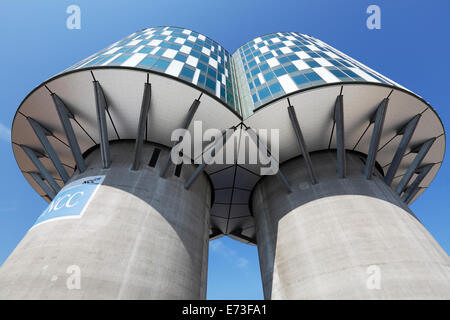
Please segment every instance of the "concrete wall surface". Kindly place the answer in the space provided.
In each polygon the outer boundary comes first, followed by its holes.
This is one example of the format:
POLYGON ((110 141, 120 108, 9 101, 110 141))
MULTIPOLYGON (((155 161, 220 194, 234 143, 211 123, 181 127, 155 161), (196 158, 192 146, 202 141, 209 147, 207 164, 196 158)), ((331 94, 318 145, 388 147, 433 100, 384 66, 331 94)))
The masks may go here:
POLYGON ((210 183, 205 174, 200 175, 188 191, 183 184, 196 168, 192 165, 183 165, 180 177, 174 176, 174 165, 170 167, 165 178, 160 178, 159 171, 169 154, 167 148, 155 146, 162 149, 155 168, 148 166, 155 145, 144 144, 141 168, 137 171, 130 170, 134 154, 134 140, 111 143, 111 168, 102 169, 99 149, 94 150, 86 157, 87 171, 72 177, 71 181, 90 176, 105 175, 105 179, 90 200, 81 218, 71 219, 54 219, 38 225, 29 231, 0 269, 0 299, 204 299, 206 294, 209 230, 209 215, 211 196, 210 183), (77 267, 80 274, 79 289, 75 288, 76 283, 77 267))
POLYGON ((312 163, 319 182, 314 185, 310 185, 303 157, 296 158, 282 165, 281 169, 294 189, 293 193, 288 193, 276 176, 266 176, 257 185, 252 198, 253 211, 256 219, 258 248, 265 299, 450 299, 450 258, 390 187, 384 183, 379 172, 375 172, 371 180, 366 180, 363 175, 365 157, 355 153, 347 152, 347 178, 338 180, 336 153, 326 151, 312 154, 312 163))

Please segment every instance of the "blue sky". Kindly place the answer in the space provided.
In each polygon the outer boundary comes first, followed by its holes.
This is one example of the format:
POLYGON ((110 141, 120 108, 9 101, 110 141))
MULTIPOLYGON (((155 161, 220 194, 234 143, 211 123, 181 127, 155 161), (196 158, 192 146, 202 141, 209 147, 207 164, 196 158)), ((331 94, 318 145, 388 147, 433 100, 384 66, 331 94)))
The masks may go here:
MULTIPOLYGON (((322 40, 422 96, 435 108, 446 128, 450 128, 450 58, 449 25, 450 0, 421 1, 413 0, 396 1, 366 0, 256 1, 243 0, 211 1, 174 1, 170 0, 158 1, 99 1, 2 0, 0 6, 0 155, 0 171, 3 182, 0 186, 0 264, 4 261, 46 206, 24 179, 15 162, 10 143, 9 131, 15 111, 24 97, 40 83, 95 52, 142 28, 163 25, 180 26, 198 31, 214 39, 232 53, 243 43, 263 34, 281 31, 296 31, 308 34, 322 40), (66 25, 66 9, 71 3, 81 7, 81 30, 67 30, 66 25), (381 8, 381 30, 366 29, 366 8, 373 3, 381 8)), ((263 297, 256 247, 243 245, 227 237, 211 242, 208 281, 208 299, 259 299, 263 297)), ((447 157, 431 187, 411 206, 417 216, 446 251, 450 253, 450 216, 447 184, 450 178, 450 167, 447 157)))

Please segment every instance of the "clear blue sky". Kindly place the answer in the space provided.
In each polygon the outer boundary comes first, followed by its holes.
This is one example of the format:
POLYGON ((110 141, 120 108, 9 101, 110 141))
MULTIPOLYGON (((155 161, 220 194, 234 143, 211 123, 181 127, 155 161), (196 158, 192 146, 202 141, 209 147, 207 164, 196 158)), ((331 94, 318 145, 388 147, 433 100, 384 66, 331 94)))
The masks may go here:
MULTIPOLYGON (((11 148, 9 131, 15 111, 24 97, 41 82, 97 51, 132 33, 145 27, 168 25, 184 27, 198 31, 212 38, 232 52, 245 42, 263 34, 280 31, 296 31, 309 34, 324 41, 422 96, 433 106, 440 116, 446 128, 450 128, 450 67, 448 35, 450 31, 450 0, 421 1, 341 0, 252 1, 248 0, 207 1, 185 0, 181 1, 163 0, 92 1, 1 0, 0 7, 0 168, 2 180, 0 187, 0 264, 4 261, 46 206, 24 179, 15 162, 11 148), (80 5, 82 17, 81 30, 66 30, 66 8, 72 4, 80 5), (381 7, 381 30, 367 30, 366 25, 366 9, 371 3, 381 7)), ((256 247, 246 246, 227 238, 211 241, 208 283, 208 299, 258 299, 263 297, 256 247)), ((436 178, 430 187, 412 207, 418 217, 446 251, 450 252, 450 231, 449 193, 450 167, 447 156, 436 178)))

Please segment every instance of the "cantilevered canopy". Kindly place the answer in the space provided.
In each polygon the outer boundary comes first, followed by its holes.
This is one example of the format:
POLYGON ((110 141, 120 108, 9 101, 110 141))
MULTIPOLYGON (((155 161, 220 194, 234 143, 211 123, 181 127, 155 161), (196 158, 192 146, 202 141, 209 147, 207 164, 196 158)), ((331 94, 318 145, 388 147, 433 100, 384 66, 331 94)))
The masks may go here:
POLYGON ((60 75, 45 82, 28 95, 19 108, 15 116, 12 128, 12 143, 16 160, 25 177, 35 190, 48 201, 52 198, 41 186, 42 182, 30 175, 39 171, 21 146, 26 146, 37 152, 38 159, 61 187, 65 184, 60 174, 63 170, 55 168, 54 162, 60 161, 65 171, 71 176, 77 167, 74 149, 68 139, 69 135, 62 123, 57 111, 55 100, 62 101, 64 114, 69 120, 69 125, 72 129, 81 154, 104 141, 102 134, 106 129, 107 140, 137 139, 141 111, 143 103, 144 91, 151 83, 151 96, 145 126, 141 126, 145 140, 172 147, 171 135, 173 130, 185 126, 188 114, 191 118, 188 129, 193 133, 194 122, 201 119, 203 131, 212 128, 223 130, 241 122, 240 117, 234 113, 218 98, 192 85, 166 75, 140 70, 117 67, 102 68, 79 70, 60 75), (45 147, 29 123, 38 123, 43 135, 50 143, 57 157, 47 153, 45 147), (101 109, 105 123, 99 131, 97 109, 104 95, 107 104, 101 109), (199 101, 194 113, 189 111, 195 101, 199 101))
MULTIPOLYGON (((337 149, 335 114, 337 97, 342 95, 345 150, 357 151, 370 156, 370 149, 374 128, 378 127, 379 140, 378 147, 372 154, 375 158, 376 162, 386 174, 405 133, 404 127, 419 114, 420 119, 409 141, 408 145, 397 169, 391 185, 394 190, 413 163, 421 147, 428 139, 436 138, 418 167, 429 164, 433 164, 432 168, 422 180, 414 197, 410 199, 412 203, 428 187, 440 167, 444 156, 445 146, 445 135, 443 126, 439 118, 429 104, 415 94, 403 89, 382 84, 368 83, 337 83, 295 92, 271 102, 261 107, 251 116, 244 121, 245 125, 255 128, 280 129, 280 164, 301 154, 296 133, 292 126, 289 114, 289 106, 293 105, 307 148, 308 152, 330 149, 337 149), (383 125, 376 121, 376 114, 384 100, 388 103, 383 125)), ((416 170, 402 192, 406 190, 418 175, 420 171, 416 170)))
MULTIPOLYGON (((388 184, 408 203, 414 201, 429 185, 439 169, 444 155, 445 143, 444 129, 438 116, 423 99, 406 90, 388 85, 369 83, 336 83, 294 92, 262 106, 249 118, 243 119, 212 94, 179 79, 146 70, 117 67, 82 69, 58 75, 38 87, 28 95, 19 108, 13 122, 12 133, 13 150, 18 164, 26 179, 41 196, 50 201, 67 179, 83 161, 82 153, 104 142, 104 167, 109 163, 106 140, 135 139, 141 134, 144 140, 172 147, 171 134, 174 129, 186 127, 193 133, 194 122, 201 119, 203 130, 213 128, 222 131, 232 127, 234 131, 224 147, 224 152, 235 143, 242 146, 233 163, 206 165, 200 169, 209 175, 214 192, 214 201, 211 211, 211 239, 226 234, 245 243, 256 243, 253 215, 251 208, 251 192, 261 176, 261 165, 238 162, 238 157, 256 142, 259 152, 279 163, 300 155, 326 149, 339 149, 340 177, 345 178, 345 150, 354 150, 372 157, 385 176, 393 162, 388 184), (272 141, 268 141, 264 136, 248 136, 253 132, 258 133, 258 129, 279 129, 279 155, 270 153, 272 141), (384 100, 387 105, 383 119, 378 112, 384 100), (404 151, 400 161, 393 156, 404 151), (103 123, 100 129, 98 123, 99 115, 103 123), (374 131, 379 137, 374 138, 374 131)), ((279 171, 278 175, 286 187, 286 192, 290 192, 289 178, 279 171)), ((313 161, 310 165, 311 177, 309 183, 315 183, 313 161)), ((137 153, 136 170, 144 165, 137 153)), ((186 184, 187 189, 196 180, 192 176, 192 182, 186 184)), ((139 152, 140 139, 135 149, 139 152)))

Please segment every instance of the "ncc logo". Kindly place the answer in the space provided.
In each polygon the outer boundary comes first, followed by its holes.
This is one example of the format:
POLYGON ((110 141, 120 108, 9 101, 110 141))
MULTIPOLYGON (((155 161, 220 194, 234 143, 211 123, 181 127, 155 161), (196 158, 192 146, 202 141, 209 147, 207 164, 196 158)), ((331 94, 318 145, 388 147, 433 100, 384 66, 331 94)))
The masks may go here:
POLYGON ((103 182, 105 176, 97 176, 93 177, 88 177, 72 182, 64 187, 53 200, 37 220, 33 226, 34 227, 42 223, 57 219, 80 218, 89 200, 97 189, 99 185, 103 182))
POLYGON ((56 211, 60 210, 65 207, 66 208, 71 208, 76 206, 79 202, 80 201, 74 201, 74 198, 82 198, 84 194, 84 191, 78 191, 73 193, 73 194, 69 192, 63 195, 65 196, 59 197, 56 201, 52 201, 47 210, 51 212, 52 211, 56 211))

